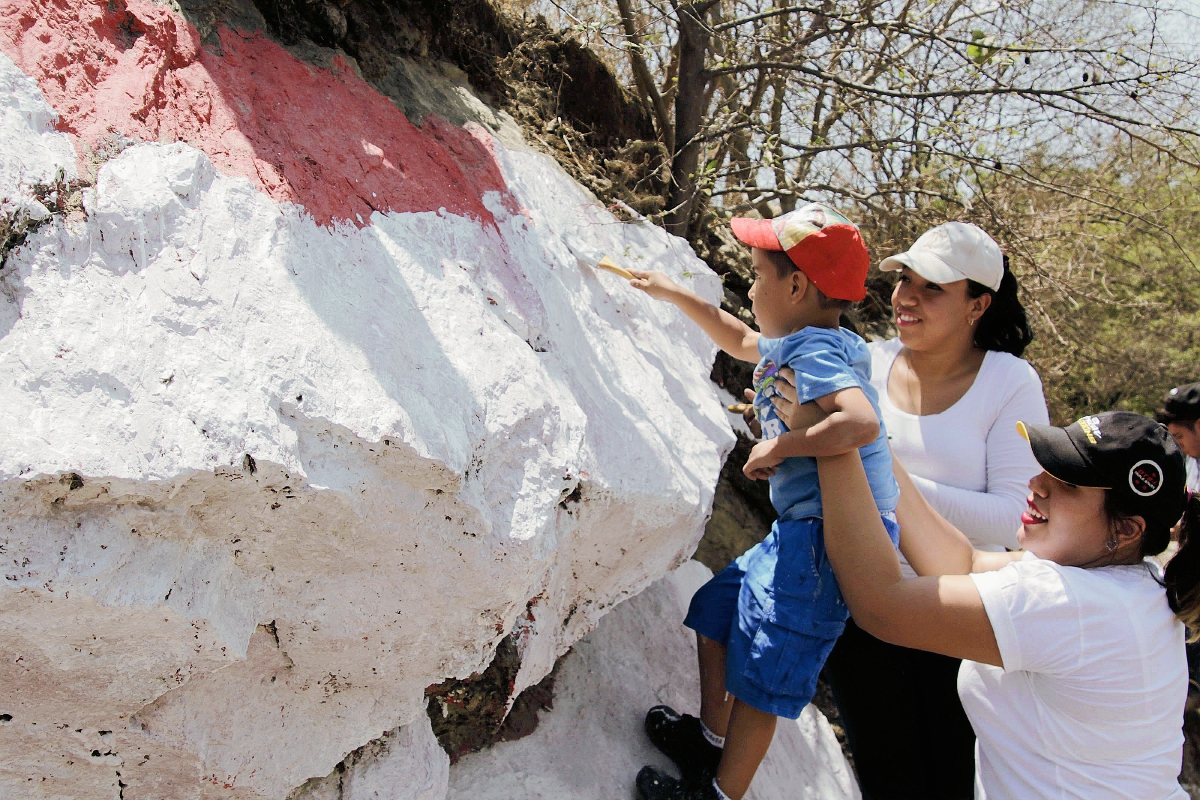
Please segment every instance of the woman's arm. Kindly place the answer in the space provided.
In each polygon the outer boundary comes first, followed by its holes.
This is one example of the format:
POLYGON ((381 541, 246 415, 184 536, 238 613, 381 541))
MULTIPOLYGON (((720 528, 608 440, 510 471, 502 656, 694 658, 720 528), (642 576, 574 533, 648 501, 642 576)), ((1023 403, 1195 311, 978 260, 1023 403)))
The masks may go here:
POLYGON ((1028 491, 1028 481, 1040 471, 1028 445, 1016 432, 1017 420, 1039 424, 1048 424, 1048 415, 1040 381, 1034 371, 1024 362, 1014 363, 1010 369, 992 371, 988 377, 990 388, 1000 399, 984 444, 986 464, 986 491, 974 491, 952 486, 914 474, 913 481, 934 509, 977 544, 997 545, 1012 549, 1018 547, 1016 534, 1028 491))
POLYGON ((919 476, 911 476, 914 484, 934 508, 975 543, 997 545, 1011 549, 1019 547, 1016 535, 1017 526, 1015 522, 1025 505, 1024 483, 1014 491, 1011 487, 975 491, 952 486, 919 476))
MULTIPOLYGON (((901 493, 896 511, 901 530, 900 548, 914 569, 922 576, 959 575, 999 569, 1023 555, 1019 553, 993 553, 974 549, 969 540, 937 511, 915 484, 914 479, 893 454, 893 468, 901 493), (905 531, 924 531, 921 536, 905 535, 905 531)), ((795 388, 790 384, 789 370, 781 370, 780 374, 783 379, 776 384, 781 395, 771 400, 788 428, 800 429, 818 424, 824 417, 824 411, 815 403, 797 404, 795 388)))
MULTIPOLYGON (((1022 553, 991 553, 974 549, 965 535, 937 511, 903 464, 893 455, 892 466, 900 491, 900 502, 896 509, 896 518, 900 523, 900 550, 919 576, 965 575, 969 572, 986 572, 998 569, 1021 558, 1022 553), (905 536, 905 531, 922 530, 921 536, 905 536)), ((775 409, 787 427, 799 429, 817 425, 824 419, 824 412, 817 403, 796 404, 796 390, 791 384, 791 370, 784 367, 780 372, 781 380, 776 383, 781 396, 772 398, 775 409)), ((1013 431, 1015 437, 1016 427, 1014 422, 1013 431)))
POLYGON ((993 553, 976 550, 965 535, 939 513, 916 486, 912 477, 898 459, 893 456, 893 470, 900 489, 900 499, 896 512, 901 529, 900 549, 915 571, 921 575, 960 575, 997 569, 1022 557, 1022 553, 993 553), (912 531, 913 535, 905 536, 906 531, 912 531))
MULTIPOLYGON (((822 497, 826 550, 843 595, 857 625, 873 635, 891 643, 998 666, 1002 663, 995 635, 974 581, 964 574, 903 580, 897 557, 877 512, 858 451, 817 459, 822 497)), ((919 539, 926 531, 911 527, 906 536, 919 539)), ((920 513, 908 524, 915 525, 920 513)), ((905 486, 901 484, 902 502, 905 486)))

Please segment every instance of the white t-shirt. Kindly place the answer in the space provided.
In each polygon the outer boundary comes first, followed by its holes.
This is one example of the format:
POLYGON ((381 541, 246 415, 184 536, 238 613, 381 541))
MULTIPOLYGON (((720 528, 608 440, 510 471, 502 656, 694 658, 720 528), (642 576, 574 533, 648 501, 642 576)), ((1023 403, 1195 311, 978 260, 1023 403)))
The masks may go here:
MULTIPOLYGON (((1040 471, 1028 444, 1016 431, 1016 421, 1048 425, 1048 415, 1039 375, 1027 362, 1008 353, 988 351, 972 385, 954 405, 939 414, 919 416, 897 409, 888 395, 887 384, 892 365, 903 346, 898 338, 868 344, 872 359, 872 384, 877 389, 882 418, 893 450, 930 504, 968 537, 976 548, 995 551, 1018 547, 1016 536, 1028 491, 1028 481, 1040 471)), ((915 576, 907 563, 902 564, 906 577, 915 576)))
POLYGON ((1064 566, 1026 554, 1024 559, 993 572, 972 574, 998 642, 1003 668, 963 660, 958 679, 959 697, 977 735, 975 800, 1117 800, 1189 800, 1177 781, 1182 755, 1182 719, 1188 683, 1183 626, 1170 611, 1164 589, 1155 581, 1162 568, 1150 558, 1142 565, 1087 569, 1064 566))

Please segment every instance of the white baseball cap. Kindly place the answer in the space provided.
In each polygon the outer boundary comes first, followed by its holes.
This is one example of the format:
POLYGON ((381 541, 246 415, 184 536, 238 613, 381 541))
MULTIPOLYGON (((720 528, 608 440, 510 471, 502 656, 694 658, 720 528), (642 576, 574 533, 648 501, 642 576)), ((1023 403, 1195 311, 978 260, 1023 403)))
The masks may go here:
POLYGON ((971 279, 998 292, 1003 277, 1004 269, 1003 256, 997 243, 984 231, 974 224, 951 221, 930 229, 920 236, 908 251, 884 259, 880 266, 881 271, 894 271, 906 266, 930 282, 941 284, 971 279))

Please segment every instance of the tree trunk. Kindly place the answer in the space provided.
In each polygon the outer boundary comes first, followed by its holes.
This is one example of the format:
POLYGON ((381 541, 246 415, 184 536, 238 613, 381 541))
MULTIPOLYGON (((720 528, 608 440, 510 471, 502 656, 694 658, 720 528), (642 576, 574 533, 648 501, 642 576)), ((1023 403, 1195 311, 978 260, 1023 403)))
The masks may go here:
POLYGON ((655 121, 659 140, 664 144, 669 152, 674 152, 674 133, 667 104, 656 86, 642 53, 642 45, 637 23, 630 0, 616 0, 628 45, 626 50, 639 94, 647 110, 655 121))
POLYGON ((707 111, 708 85, 711 78, 705 68, 709 36, 702 19, 715 0, 708 0, 704 3, 687 3, 678 6, 679 53, 678 90, 675 100, 675 137, 676 151, 673 155, 671 170, 672 180, 668 200, 667 230, 676 235, 686 237, 695 200, 699 156, 702 148, 698 137, 707 111))

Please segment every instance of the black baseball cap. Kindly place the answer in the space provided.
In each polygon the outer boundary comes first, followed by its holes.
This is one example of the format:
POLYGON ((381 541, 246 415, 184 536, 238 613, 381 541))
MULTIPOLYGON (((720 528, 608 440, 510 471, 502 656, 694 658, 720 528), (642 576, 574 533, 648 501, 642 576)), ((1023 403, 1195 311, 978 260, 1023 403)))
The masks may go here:
POLYGON ((1200 383, 1193 383, 1173 388, 1166 393, 1163 402, 1163 407, 1156 412, 1155 416, 1158 422, 1165 424, 1178 421, 1191 422, 1200 419, 1200 383))
POLYGON ((1126 411, 1110 411, 1083 417, 1065 428, 1017 422, 1018 432, 1030 443, 1035 459, 1049 475, 1064 482, 1080 486, 1108 489, 1122 496, 1127 507, 1150 522, 1173 526, 1184 513, 1186 472, 1183 456, 1174 440, 1163 425, 1141 415, 1126 411))

